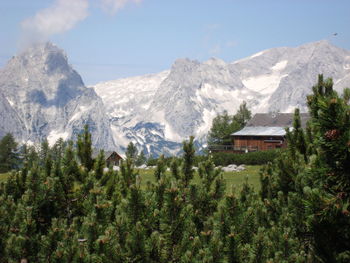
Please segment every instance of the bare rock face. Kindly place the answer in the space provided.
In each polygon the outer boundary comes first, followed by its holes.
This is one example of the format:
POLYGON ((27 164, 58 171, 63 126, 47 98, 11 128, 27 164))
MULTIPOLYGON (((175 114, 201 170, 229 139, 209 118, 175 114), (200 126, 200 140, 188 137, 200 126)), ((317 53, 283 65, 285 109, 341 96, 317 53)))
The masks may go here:
POLYGON ((9 133, 13 134, 13 136, 17 138, 21 138, 25 134, 25 130, 23 125, 22 124, 20 119, 16 112, 11 106, 4 95, 0 92, 0 138, 9 133))
POLYGON ((84 124, 88 124, 92 133, 94 146, 100 148, 111 149, 115 147, 110 128, 109 121, 106 115, 103 103, 99 96, 91 89, 86 88, 80 76, 68 63, 67 57, 63 51, 51 43, 44 43, 33 46, 19 55, 12 58, 0 72, 0 107, 4 107, 8 119, 0 129, 0 133, 12 132, 17 140, 24 142, 31 142, 36 143, 45 138, 52 144, 61 137, 65 139, 74 138, 83 128, 84 124))

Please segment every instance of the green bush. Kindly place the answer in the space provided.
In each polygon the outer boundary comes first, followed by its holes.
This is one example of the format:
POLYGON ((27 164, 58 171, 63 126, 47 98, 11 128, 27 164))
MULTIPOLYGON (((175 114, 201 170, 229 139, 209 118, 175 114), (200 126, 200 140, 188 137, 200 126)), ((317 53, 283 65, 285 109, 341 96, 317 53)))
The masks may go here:
POLYGON ((219 165, 223 166, 226 166, 230 164, 234 164, 238 165, 242 164, 249 165, 262 165, 272 161, 277 158, 277 157, 283 150, 277 149, 279 150, 273 150, 253 152, 239 154, 237 153, 231 153, 221 152, 213 153, 212 155, 212 159, 214 163, 217 167, 219 165))

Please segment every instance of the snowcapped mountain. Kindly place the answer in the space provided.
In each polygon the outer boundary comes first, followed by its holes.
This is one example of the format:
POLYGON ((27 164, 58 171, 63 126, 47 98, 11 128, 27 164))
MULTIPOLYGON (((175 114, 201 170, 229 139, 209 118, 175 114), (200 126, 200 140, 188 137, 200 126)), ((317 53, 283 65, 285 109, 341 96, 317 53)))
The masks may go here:
POLYGON ((335 89, 339 91, 350 86, 350 51, 338 48, 325 41, 320 41, 293 48, 286 47, 269 49, 240 60, 228 63, 216 58, 203 62, 187 59, 179 59, 175 61, 170 70, 148 75, 122 79, 100 83, 91 88, 86 88, 79 74, 68 64, 67 58, 63 51, 51 43, 39 44, 12 58, 0 72, 0 137, 10 131, 19 141, 36 143, 46 137, 52 145, 60 136, 64 139, 75 138, 85 124, 89 124, 95 147, 122 151, 131 140, 147 154, 175 154, 180 151, 182 141, 192 135, 196 137, 199 148, 203 146, 214 117, 225 110, 234 115, 241 102, 246 101, 253 112, 266 112, 270 111, 291 112, 298 106, 302 111, 306 110, 305 98, 317 80, 318 73, 333 78, 335 89))
POLYGON ((18 56, 13 57, 0 72, 0 135, 11 131, 18 141, 36 143, 47 137, 52 145, 60 136, 64 139, 73 138, 83 129, 84 124, 88 124, 92 133, 94 146, 111 150, 115 147, 109 122, 101 98, 97 96, 94 90, 86 88, 80 76, 68 63, 67 58, 63 51, 51 43, 35 45, 18 56))
POLYGON ((246 100, 253 113, 270 111, 291 112, 298 106, 304 112, 306 108, 305 97, 311 93, 311 88, 317 80, 317 75, 322 73, 327 77, 332 77, 334 81, 336 90, 340 91, 345 87, 350 85, 350 52, 331 45, 328 41, 320 41, 293 48, 286 47, 269 49, 240 60, 228 63, 216 58, 201 63, 197 61, 186 59, 177 59, 170 70, 155 74, 111 81, 98 84, 93 88, 103 101, 112 124, 113 135, 116 143, 124 147, 131 141, 135 143, 148 154, 177 153, 182 141, 193 135, 198 139, 200 145, 205 142, 205 137, 216 114, 226 110, 231 114, 235 113, 241 103, 246 100))
POLYGON ((302 110, 306 111, 305 97, 311 93, 311 88, 317 80, 317 75, 322 73, 326 77, 332 77, 334 82, 334 88, 340 92, 347 84, 349 87, 350 61, 350 52, 332 45, 327 41, 320 41, 318 42, 310 43, 294 48, 276 48, 260 52, 248 58, 231 63, 232 67, 240 72, 240 78, 246 87, 263 95, 263 99, 258 104, 254 105, 253 110, 257 112, 277 111, 284 112, 292 112, 295 107, 299 107, 302 110))

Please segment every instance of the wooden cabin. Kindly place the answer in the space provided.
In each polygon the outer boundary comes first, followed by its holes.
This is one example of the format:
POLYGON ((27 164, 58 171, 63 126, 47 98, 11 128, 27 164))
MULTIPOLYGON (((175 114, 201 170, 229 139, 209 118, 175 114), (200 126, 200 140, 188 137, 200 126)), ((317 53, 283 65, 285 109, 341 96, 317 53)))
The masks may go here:
MULTIPOLYGON (((120 164, 120 160, 124 159, 116 152, 114 151, 108 151, 104 153, 105 157, 106 165, 107 167, 114 166, 119 166, 120 164)), ((92 158, 95 159, 96 159, 100 151, 94 149, 92 154, 92 158)))
MULTIPOLYGON (((251 119, 243 129, 232 134, 231 133, 233 144, 233 152, 242 152, 261 151, 279 148, 284 148, 287 146, 286 141, 286 133, 285 128, 293 126, 294 113, 258 113, 251 119)), ((306 123, 309 118, 309 113, 300 113, 302 127, 306 127, 306 123)))
POLYGON ((114 166, 118 166, 120 165, 120 161, 123 159, 118 153, 114 151, 109 151, 111 152, 106 152, 105 155, 106 159, 106 163, 107 167, 114 166))

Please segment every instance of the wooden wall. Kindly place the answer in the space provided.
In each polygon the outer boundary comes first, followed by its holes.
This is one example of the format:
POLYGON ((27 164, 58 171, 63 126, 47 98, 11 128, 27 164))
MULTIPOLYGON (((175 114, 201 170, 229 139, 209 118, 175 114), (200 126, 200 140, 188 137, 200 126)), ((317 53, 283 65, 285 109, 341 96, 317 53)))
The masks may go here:
POLYGON ((123 158, 121 157, 116 153, 114 151, 106 160, 107 166, 114 165, 115 165, 119 166, 120 160, 123 158))
POLYGON ((282 136, 233 136, 233 141, 234 147, 235 149, 246 148, 250 151, 259 151, 272 149, 279 148, 285 148, 286 146, 286 142, 284 137, 282 136))

